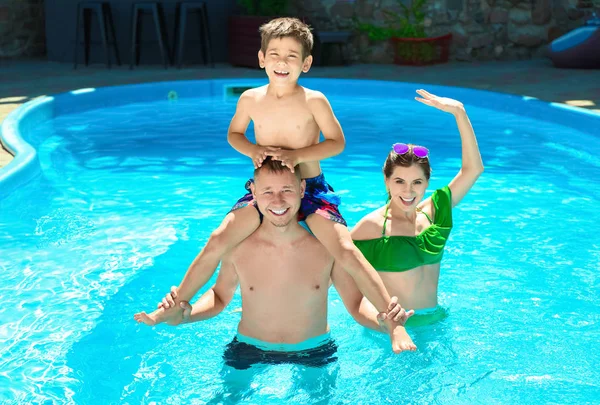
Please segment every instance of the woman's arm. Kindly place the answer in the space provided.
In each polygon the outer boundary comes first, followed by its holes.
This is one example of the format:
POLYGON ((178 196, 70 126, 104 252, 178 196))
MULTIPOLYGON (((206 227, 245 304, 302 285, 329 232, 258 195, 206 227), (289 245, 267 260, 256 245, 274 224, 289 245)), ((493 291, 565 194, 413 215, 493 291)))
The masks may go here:
POLYGON ((452 207, 456 206, 464 197, 467 194, 484 170, 484 168, 476 138, 471 124, 464 107, 459 101, 448 98, 440 97, 431 94, 424 90, 418 90, 417 92, 422 98, 416 97, 416 100, 422 103, 452 114, 455 118, 461 138, 462 150, 462 165, 460 171, 449 184, 452 196, 452 207))

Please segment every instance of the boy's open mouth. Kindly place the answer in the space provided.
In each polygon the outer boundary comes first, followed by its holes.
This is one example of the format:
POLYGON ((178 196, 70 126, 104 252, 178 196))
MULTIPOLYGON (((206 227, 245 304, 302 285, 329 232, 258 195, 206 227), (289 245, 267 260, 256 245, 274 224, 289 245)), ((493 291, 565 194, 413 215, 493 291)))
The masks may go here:
POLYGON ((285 77, 290 74, 288 73, 290 72, 285 71, 275 70, 274 72, 276 76, 281 77, 285 77))

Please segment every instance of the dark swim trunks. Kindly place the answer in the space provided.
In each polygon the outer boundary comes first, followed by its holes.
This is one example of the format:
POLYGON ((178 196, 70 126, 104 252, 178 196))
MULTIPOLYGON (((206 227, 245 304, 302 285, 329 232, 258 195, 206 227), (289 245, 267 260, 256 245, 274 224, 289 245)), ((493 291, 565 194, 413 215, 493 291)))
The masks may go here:
POLYGON ((320 341, 318 346, 310 348, 303 348, 298 345, 284 345, 291 348, 298 347, 302 350, 291 350, 287 349, 281 350, 275 345, 269 344, 257 346, 251 342, 259 342, 258 340, 246 337, 238 334, 226 347, 223 356, 225 364, 236 369, 241 370, 247 369, 256 364, 294 364, 303 366, 320 368, 336 361, 337 344, 327 335, 323 337, 317 337, 320 341), (270 346, 276 350, 269 349, 270 346))
MULTIPOLYGON (((316 177, 305 179, 306 183, 306 187, 304 196, 301 201, 301 205, 298 216, 298 221, 305 221, 308 216, 315 213, 329 220, 342 224, 346 226, 346 222, 339 211, 338 207, 341 201, 340 197, 336 194, 331 186, 326 182, 323 173, 316 177)), ((233 207, 230 211, 234 211, 248 205, 252 205, 258 209, 252 195, 250 187, 254 179, 251 179, 246 182, 245 188, 249 192, 241 198, 233 207)), ((259 213, 262 222, 262 214, 259 213)))

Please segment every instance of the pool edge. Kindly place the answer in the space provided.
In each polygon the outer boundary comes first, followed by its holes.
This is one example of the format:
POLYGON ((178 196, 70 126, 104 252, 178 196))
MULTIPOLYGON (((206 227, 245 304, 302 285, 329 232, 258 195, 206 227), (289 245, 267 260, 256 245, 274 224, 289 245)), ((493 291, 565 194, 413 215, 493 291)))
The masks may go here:
MULTIPOLYGON (((209 89, 209 96, 218 96, 224 94, 222 90, 232 85, 254 85, 259 86, 267 83, 266 79, 250 78, 216 78, 218 79, 164 81, 100 87, 92 89, 77 89, 50 96, 41 96, 22 105, 9 113, 0 126, 0 140, 4 146, 14 157, 6 166, 0 168, 0 200, 22 185, 26 184, 41 173, 36 151, 21 135, 21 125, 27 117, 39 113, 46 120, 65 112, 63 108, 67 105, 73 96, 94 97, 96 91, 110 95, 122 89, 150 89, 149 93, 155 95, 158 90, 164 93, 167 88, 178 88, 187 93, 193 83, 201 84, 209 89)), ((537 115, 530 115, 534 112, 547 112, 554 108, 556 113, 543 119, 554 123, 574 127, 568 119, 577 116, 587 122, 586 128, 600 123, 600 115, 581 108, 559 103, 554 103, 527 96, 465 87, 409 82, 390 81, 386 80, 311 77, 301 79, 300 85, 318 84, 324 81, 338 84, 337 88, 330 89, 332 94, 338 95, 335 90, 342 88, 342 83, 363 82, 369 85, 374 93, 379 92, 376 88, 385 87, 389 91, 391 84, 401 90, 410 87, 416 89, 444 90, 443 95, 458 98, 466 104, 476 105, 486 108, 533 118, 542 119, 537 115), (510 98, 514 105, 504 104, 500 102, 510 98), (472 100, 483 96, 482 103, 476 103, 472 100), (526 106, 525 110, 520 108, 526 106)), ((112 99, 110 104, 119 105, 148 100, 112 99)), ((83 106, 79 106, 80 110, 88 110, 83 106)), ((371 98, 377 94, 367 94, 371 98)), ((188 92, 184 97, 190 97, 188 92)), ((141 96, 137 93, 135 98, 141 96)))
POLYGON ((9 153, 13 155, 13 159, 5 166, 0 169, 0 199, 9 194, 20 186, 28 182, 36 177, 41 173, 37 156, 37 152, 28 142, 24 140, 21 133, 20 124, 27 116, 37 113, 51 112, 51 105, 54 98, 51 96, 42 96, 29 101, 9 113, 0 126, 0 140, 3 146, 9 153))

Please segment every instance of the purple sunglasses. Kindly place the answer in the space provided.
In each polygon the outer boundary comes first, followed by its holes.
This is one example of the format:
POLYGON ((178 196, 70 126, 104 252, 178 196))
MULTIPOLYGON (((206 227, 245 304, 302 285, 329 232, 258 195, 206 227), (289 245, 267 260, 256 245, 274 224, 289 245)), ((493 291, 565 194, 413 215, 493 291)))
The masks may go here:
POLYGON ((396 143, 392 146, 394 151, 399 155, 402 155, 408 152, 412 149, 412 153, 419 158, 424 158, 428 157, 429 152, 427 148, 422 146, 413 145, 411 149, 408 144, 402 143, 396 143))

